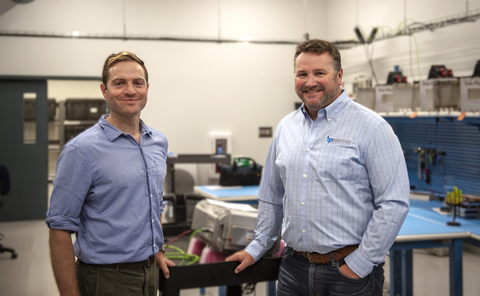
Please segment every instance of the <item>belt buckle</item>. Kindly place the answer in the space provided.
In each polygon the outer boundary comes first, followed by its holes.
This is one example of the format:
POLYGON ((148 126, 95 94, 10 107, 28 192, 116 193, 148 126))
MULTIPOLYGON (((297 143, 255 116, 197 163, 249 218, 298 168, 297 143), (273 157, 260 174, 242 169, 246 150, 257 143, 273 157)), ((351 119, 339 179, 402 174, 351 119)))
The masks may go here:
POLYGON ((307 256, 310 263, 314 263, 316 262, 312 262, 311 258, 310 257, 310 252, 307 252, 307 256))

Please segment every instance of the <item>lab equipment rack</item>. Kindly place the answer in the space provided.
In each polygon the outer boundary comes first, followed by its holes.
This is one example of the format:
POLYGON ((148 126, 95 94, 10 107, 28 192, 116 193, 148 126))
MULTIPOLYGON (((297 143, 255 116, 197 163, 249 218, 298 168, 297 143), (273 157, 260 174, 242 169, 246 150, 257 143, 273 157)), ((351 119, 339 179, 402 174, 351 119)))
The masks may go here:
POLYGON ((165 236, 177 235, 187 230, 190 230, 191 222, 187 221, 187 200, 199 200, 205 197, 195 193, 177 193, 175 190, 175 164, 178 163, 212 163, 219 164, 230 163, 231 157, 229 154, 180 154, 173 156, 168 156, 166 162, 167 166, 166 189, 163 199, 171 203, 173 205, 175 222, 167 223, 163 223, 162 228, 165 236))

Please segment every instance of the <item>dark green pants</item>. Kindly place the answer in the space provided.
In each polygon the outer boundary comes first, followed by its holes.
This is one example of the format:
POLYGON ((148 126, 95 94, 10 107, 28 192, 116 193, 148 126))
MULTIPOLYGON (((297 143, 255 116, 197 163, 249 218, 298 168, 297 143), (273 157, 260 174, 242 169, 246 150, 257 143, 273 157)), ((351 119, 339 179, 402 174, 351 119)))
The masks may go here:
POLYGON ((125 296, 157 296, 157 291, 159 278, 158 273, 158 269, 155 263, 148 267, 125 268, 101 267, 82 263, 77 260, 76 266, 78 283, 82 296, 116 296, 120 295, 125 296))

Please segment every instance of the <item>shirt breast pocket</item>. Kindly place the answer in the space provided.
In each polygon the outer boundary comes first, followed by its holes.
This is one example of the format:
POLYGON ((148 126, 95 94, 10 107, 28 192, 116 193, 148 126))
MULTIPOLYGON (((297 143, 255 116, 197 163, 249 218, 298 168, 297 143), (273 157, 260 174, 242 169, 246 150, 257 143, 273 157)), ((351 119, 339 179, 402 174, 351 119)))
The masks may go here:
POLYGON ((358 178, 362 176, 365 169, 359 158, 358 149, 354 146, 331 145, 327 145, 320 157, 317 168, 317 173, 319 178, 326 177, 341 181, 359 181, 358 178))

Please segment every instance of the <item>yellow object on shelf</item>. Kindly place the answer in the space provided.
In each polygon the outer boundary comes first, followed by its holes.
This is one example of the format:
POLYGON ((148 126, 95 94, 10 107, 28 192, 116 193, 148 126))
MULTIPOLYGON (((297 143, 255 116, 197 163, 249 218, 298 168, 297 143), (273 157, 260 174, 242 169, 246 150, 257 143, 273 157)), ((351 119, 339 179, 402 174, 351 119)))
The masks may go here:
POLYGON ((460 190, 455 186, 454 188, 453 186, 453 191, 449 192, 447 192, 447 203, 452 204, 459 204, 461 203, 463 199, 462 194, 462 190, 460 190))

